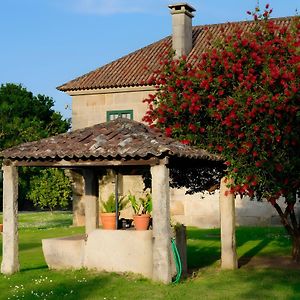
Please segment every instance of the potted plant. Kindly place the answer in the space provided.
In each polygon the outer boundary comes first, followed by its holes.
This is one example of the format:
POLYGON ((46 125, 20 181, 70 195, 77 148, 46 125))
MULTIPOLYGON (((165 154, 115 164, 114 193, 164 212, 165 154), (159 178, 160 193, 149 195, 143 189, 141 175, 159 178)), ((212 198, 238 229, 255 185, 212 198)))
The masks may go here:
MULTIPOLYGON (((110 194, 107 200, 102 202, 102 212, 100 213, 100 217, 102 224, 103 229, 110 229, 114 230, 117 229, 116 226, 116 203, 115 194, 113 193, 111 194, 110 194)), ((119 212, 126 207, 129 202, 129 200, 124 197, 120 197, 118 203, 118 212, 119 212)))
POLYGON ((151 215, 150 214, 152 211, 152 198, 151 194, 147 193, 145 197, 137 199, 135 195, 132 195, 131 192, 128 196, 128 198, 134 211, 134 215, 133 218, 136 231, 137 230, 147 230, 149 227, 151 215))
POLYGON ((3 231, 3 225, 4 224, 0 223, 0 233, 4 232, 3 231))

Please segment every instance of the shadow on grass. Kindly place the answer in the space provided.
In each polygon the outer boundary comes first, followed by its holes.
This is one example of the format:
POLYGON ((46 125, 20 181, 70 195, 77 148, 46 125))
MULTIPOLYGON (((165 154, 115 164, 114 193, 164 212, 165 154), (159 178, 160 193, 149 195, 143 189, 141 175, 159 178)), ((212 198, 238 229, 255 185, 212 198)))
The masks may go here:
POLYGON ((252 258, 256 255, 270 243, 270 240, 265 239, 258 243, 255 247, 254 247, 249 250, 245 253, 238 259, 238 263, 239 267, 241 267, 245 265, 250 262, 252 258))
POLYGON ((25 250, 30 250, 36 248, 40 248, 41 246, 41 242, 29 242, 23 243, 25 242, 20 242, 19 245, 19 249, 20 251, 25 250))
MULTIPOLYGON (((187 233, 188 243, 187 247, 188 261, 188 268, 191 269, 209 267, 221 259, 221 252, 220 229, 206 229, 190 228, 187 233)), ((242 247, 246 242, 249 245, 247 250, 239 259, 239 266, 243 266, 250 262, 251 259, 255 256, 260 255, 264 248, 268 247, 271 242, 273 243, 269 248, 272 252, 279 249, 274 248, 274 242, 276 243, 276 247, 287 247, 288 241, 285 236, 285 232, 280 230, 277 228, 249 228, 237 227, 237 248, 242 247)))
POLYGON ((203 240, 207 241, 207 240, 211 241, 212 240, 219 241, 220 239, 220 229, 200 229, 192 227, 193 228, 189 228, 187 232, 187 237, 188 239, 199 240, 203 240))
POLYGON ((220 260, 220 229, 208 229, 204 230, 196 228, 190 228, 187 233, 188 244, 187 245, 187 250, 188 268, 189 270, 194 269, 207 267, 214 264, 220 260))
MULTIPOLYGON (((25 243, 23 242, 19 242, 19 251, 26 250, 30 250, 36 248, 40 248, 41 246, 41 242, 37 242, 33 243, 31 242, 25 243)), ((0 258, 2 257, 3 253, 2 243, 0 241, 0 258)))
POLYGON ((187 245, 187 255, 188 269, 191 270, 191 269, 204 268, 212 265, 219 261, 221 256, 220 249, 219 247, 203 247, 187 245))
POLYGON ((26 272, 34 270, 44 270, 48 269, 48 266, 46 265, 42 265, 40 266, 28 267, 22 268, 21 266, 21 273, 24 272, 26 272))

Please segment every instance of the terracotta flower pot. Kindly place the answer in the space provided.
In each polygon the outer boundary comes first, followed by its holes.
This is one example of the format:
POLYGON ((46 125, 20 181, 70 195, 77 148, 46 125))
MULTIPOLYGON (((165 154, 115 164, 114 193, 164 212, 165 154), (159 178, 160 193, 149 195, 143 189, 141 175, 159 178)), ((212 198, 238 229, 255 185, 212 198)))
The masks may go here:
POLYGON ((136 230, 147 230, 149 226, 150 220, 150 214, 142 214, 140 215, 135 215, 133 216, 134 224, 136 230))
POLYGON ((116 213, 100 213, 100 217, 102 225, 102 228, 105 229, 116 230, 116 213))
POLYGON ((3 232, 3 224, 0 224, 0 232, 3 232))

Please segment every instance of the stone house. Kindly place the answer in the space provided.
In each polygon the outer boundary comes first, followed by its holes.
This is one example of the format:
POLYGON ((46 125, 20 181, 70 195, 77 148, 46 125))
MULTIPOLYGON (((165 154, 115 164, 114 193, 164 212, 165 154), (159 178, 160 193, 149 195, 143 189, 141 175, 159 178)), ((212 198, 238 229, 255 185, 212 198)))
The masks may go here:
MULTIPOLYGON (((217 24, 202 26, 192 26, 192 20, 195 9, 185 2, 168 6, 172 17, 172 35, 118 59, 58 87, 59 90, 68 93, 72 98, 72 126, 73 130, 90 126, 120 117, 141 121, 148 107, 142 101, 155 91, 154 87, 146 83, 152 77, 152 72, 160 67, 160 54, 173 48, 178 56, 185 55, 189 58, 202 53, 211 47, 212 40, 216 40, 224 32, 230 32, 234 27, 236 23, 217 24)), ((219 215, 218 192, 214 195, 204 194, 185 195, 184 189, 171 189, 171 212, 173 220, 188 225, 203 227, 219 227, 219 215)), ((268 203, 252 201, 248 199, 236 199, 237 225, 266 225, 277 224, 279 220, 275 211, 268 203)), ((73 172, 71 176, 74 183, 74 224, 84 224, 84 213, 82 197, 82 174, 73 172)), ((140 176, 123 176, 121 181, 120 192, 124 194, 130 192, 139 193, 144 186, 140 176)), ((108 174, 101 186, 101 195, 107 195, 114 189, 114 174, 108 174)), ((238 22, 247 32, 253 27, 254 21, 238 22)), ((279 18, 274 21, 283 25, 289 24, 291 18, 279 18)))

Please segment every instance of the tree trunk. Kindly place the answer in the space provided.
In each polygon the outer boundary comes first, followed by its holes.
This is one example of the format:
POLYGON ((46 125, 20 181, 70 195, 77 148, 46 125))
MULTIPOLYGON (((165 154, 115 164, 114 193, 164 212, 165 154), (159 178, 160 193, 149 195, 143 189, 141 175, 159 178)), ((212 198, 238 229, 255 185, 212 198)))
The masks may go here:
POLYGON ((292 237, 292 257, 293 261, 294 261, 298 263, 300 262, 300 235, 296 233, 294 233, 294 235, 292 237))
POLYGON ((300 228, 297 221, 295 212, 294 207, 294 205, 296 201, 293 201, 295 202, 291 204, 287 204, 287 205, 284 212, 279 205, 276 202, 272 203, 272 204, 278 213, 281 219, 281 222, 292 239, 292 258, 294 262, 299 263, 300 263, 300 228))

